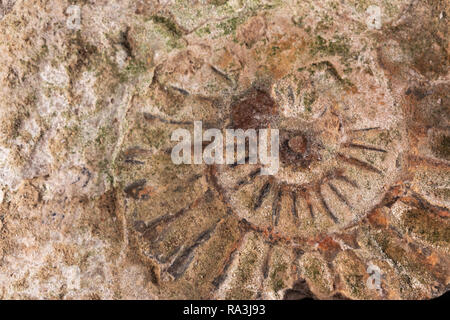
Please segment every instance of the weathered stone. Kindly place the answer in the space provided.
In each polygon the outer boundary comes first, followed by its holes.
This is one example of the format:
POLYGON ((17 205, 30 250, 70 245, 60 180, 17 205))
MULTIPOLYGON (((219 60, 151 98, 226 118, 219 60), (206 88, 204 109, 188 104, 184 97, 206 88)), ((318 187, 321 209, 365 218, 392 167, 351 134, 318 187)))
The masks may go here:
POLYGON ((19 0, 0 3, 0 186, 0 298, 109 299, 298 299, 307 297, 341 299, 426 299, 442 295, 449 287, 449 228, 450 206, 448 34, 449 5, 444 1, 385 1, 378 4, 382 16, 376 17, 366 1, 102 1, 19 0), (192 131, 194 121, 202 120, 204 128, 264 129, 273 128, 280 130, 280 171, 270 176, 259 175, 262 166, 250 164, 174 165, 170 156, 172 131, 182 128, 192 131))

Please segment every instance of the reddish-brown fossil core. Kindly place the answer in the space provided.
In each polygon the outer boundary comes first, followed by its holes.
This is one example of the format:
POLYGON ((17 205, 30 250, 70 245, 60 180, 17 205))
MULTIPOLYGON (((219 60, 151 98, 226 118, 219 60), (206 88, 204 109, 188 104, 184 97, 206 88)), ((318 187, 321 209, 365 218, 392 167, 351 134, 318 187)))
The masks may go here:
POLYGON ((266 92, 257 89, 253 89, 242 99, 232 105, 231 117, 234 129, 261 129, 269 127, 274 119, 274 117, 277 113, 277 107, 273 99, 266 92))
POLYGON ((297 135, 289 140, 288 143, 289 148, 293 151, 297 153, 302 154, 306 151, 307 145, 307 140, 305 136, 303 135, 297 135))

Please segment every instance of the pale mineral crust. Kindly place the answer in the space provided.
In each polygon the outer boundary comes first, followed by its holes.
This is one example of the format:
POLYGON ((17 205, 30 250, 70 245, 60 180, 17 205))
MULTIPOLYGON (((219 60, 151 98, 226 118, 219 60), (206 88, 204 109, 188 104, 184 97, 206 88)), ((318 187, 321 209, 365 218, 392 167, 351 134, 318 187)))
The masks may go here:
POLYGON ((321 299, 427 299, 443 295, 450 286, 450 147, 448 1, 432 0, 319 0, 200 0, 110 0, 0 0, 0 285, 0 299, 298 299, 306 297, 321 299), (275 175, 260 175, 261 165, 173 164, 171 133, 178 128, 193 130, 193 121, 203 121, 204 128, 280 129, 280 169, 275 175))

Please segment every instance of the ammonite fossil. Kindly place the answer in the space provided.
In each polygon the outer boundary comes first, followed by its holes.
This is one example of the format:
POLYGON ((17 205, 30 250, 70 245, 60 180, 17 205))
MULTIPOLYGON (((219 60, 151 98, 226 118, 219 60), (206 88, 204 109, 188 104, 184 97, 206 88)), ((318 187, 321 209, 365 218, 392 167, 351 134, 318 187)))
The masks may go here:
MULTIPOLYGON (((130 230, 142 255, 154 262, 159 284, 167 297, 218 298, 292 298, 304 296, 360 298, 419 297, 441 293, 448 280, 446 245, 448 238, 448 197, 430 193, 430 186, 421 177, 435 175, 434 185, 448 188, 448 161, 444 158, 416 147, 420 135, 412 127, 424 125, 412 117, 410 108, 420 108, 409 81, 393 85, 398 75, 384 60, 398 59, 398 54, 390 55, 393 40, 400 32, 387 35, 389 44, 372 42, 373 48, 358 54, 359 37, 325 39, 295 27, 289 16, 259 14, 242 26, 244 43, 203 42, 200 37, 156 68, 154 82, 135 104, 136 120, 123 146, 124 162, 118 172, 128 172, 122 177, 128 197, 126 213, 130 230), (191 165, 176 166, 170 163, 170 132, 180 127, 192 130, 194 120, 202 120, 207 127, 240 129, 278 128, 280 132, 280 170, 273 176, 260 175, 261 166, 249 164, 191 165), (382 274, 379 288, 367 285, 375 267, 382 274), (146 140, 156 149, 151 156, 145 156, 146 140), (258 36, 245 28, 263 30, 258 36), (246 39, 253 36, 258 37, 247 44, 246 39), (435 255, 436 263, 426 264, 435 255)), ((439 126, 445 131, 443 118, 439 126)), ((401 66, 403 62, 389 62, 401 66)))
MULTIPOLYGON (((449 282, 450 200, 448 37, 448 6, 443 2, 394 1, 382 5, 382 25, 373 24, 359 1, 344 3, 329 1, 242 1, 210 1, 206 4, 179 1, 166 4, 156 1, 153 8, 143 4, 124 6, 127 19, 111 18, 120 21, 121 31, 102 37, 106 53, 87 44, 89 37, 98 37, 94 28, 72 35, 71 48, 84 58, 70 60, 68 86, 73 86, 70 97, 81 103, 98 94, 93 111, 77 110, 76 122, 100 129, 96 138, 79 128, 93 142, 84 144, 63 130, 65 140, 83 150, 82 160, 65 151, 63 155, 75 168, 86 159, 87 165, 69 177, 76 182, 60 188, 82 203, 96 203, 89 194, 100 194, 100 217, 84 217, 92 233, 115 248, 107 260, 115 266, 110 273, 122 279, 138 265, 146 273, 141 295, 169 299, 300 299, 305 297, 343 299, 422 299, 438 296, 447 291, 449 282), (279 169, 274 175, 261 175, 262 164, 248 164, 248 148, 243 164, 173 164, 171 133, 179 127, 193 132, 194 121, 202 121, 203 129, 251 129, 274 128, 279 130, 279 169), (83 95, 76 89, 89 83, 92 66, 105 77, 91 93, 83 95), (114 59, 104 57, 113 51, 114 59)), ((55 184, 58 180, 37 165, 23 168, 24 176, 41 176, 55 184)), ((128 295, 116 288, 114 294, 124 298, 128 295)), ((21 82, 19 75, 11 81, 21 82)))

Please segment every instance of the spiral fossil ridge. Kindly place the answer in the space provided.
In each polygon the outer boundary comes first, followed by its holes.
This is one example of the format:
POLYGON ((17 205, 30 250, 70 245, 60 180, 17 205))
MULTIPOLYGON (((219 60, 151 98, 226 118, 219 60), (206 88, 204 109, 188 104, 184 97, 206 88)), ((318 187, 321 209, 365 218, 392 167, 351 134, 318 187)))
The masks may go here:
POLYGON ((2 127, 0 139, 0 274, 0 290, 1 298, 26 298, 251 299, 428 299, 446 293, 449 283, 449 192, 450 188, 447 5, 444 1, 381 1, 382 25, 371 24, 361 2, 307 1, 175 1, 112 1, 107 4, 76 2, 82 12, 79 31, 68 28, 65 4, 50 0, 32 6, 21 0, 2 8, 0 51, 6 60, 0 71, 3 91, 0 95, 2 127), (195 121, 201 121, 204 129, 279 129, 279 171, 270 175, 261 175, 262 163, 249 163, 248 147, 242 163, 204 164, 173 164, 171 132, 181 128, 192 132, 195 121))

